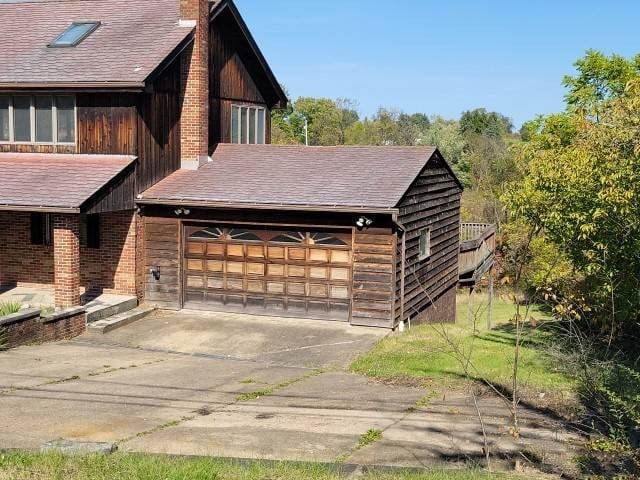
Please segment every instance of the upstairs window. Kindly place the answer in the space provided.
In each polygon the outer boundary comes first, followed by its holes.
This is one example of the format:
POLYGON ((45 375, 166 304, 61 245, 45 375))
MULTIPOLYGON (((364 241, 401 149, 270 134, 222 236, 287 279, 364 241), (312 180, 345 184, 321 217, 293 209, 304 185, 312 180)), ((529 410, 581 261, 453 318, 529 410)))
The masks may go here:
POLYGON ((81 42, 97 29, 100 25, 100 22, 91 21, 89 22, 74 22, 62 33, 49 44, 49 47, 73 47, 77 45, 81 42))
POLYGON ((265 130, 266 120, 265 116, 266 112, 264 108, 232 105, 231 132, 231 143, 242 144, 264 144, 266 140, 266 134, 265 130))
POLYGON ((419 260, 424 260, 428 258, 431 254, 431 233, 430 229, 424 229, 420 231, 419 244, 419 260))
POLYGON ((35 96, 18 95, 14 96, 0 96, 0 143, 43 144, 75 144, 75 131, 76 125, 75 100, 74 96, 61 96, 41 95, 35 96))

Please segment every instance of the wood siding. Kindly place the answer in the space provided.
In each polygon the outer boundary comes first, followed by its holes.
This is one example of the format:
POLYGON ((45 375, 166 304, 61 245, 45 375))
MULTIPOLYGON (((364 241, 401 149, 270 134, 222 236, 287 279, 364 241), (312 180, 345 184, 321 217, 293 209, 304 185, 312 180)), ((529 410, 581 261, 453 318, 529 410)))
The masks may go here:
POLYGON ((2 143, 0 146, 0 152, 25 153, 58 153, 65 154, 76 153, 76 145, 45 145, 23 144, 14 144, 2 143))
POLYGON ((252 75, 251 70, 256 74, 256 69, 247 69, 248 56, 242 35, 233 27, 233 23, 225 22, 224 15, 212 21, 210 33, 210 137, 209 142, 211 150, 218 143, 231 143, 231 106, 235 104, 260 106, 266 108, 266 142, 270 143, 270 112, 266 102, 252 75))
POLYGON ((181 241, 181 225, 177 219, 153 217, 143 217, 144 256, 143 267, 144 293, 145 301, 167 309, 181 309, 181 274, 180 263, 181 241), (161 270, 159 279, 154 278, 150 270, 157 267, 161 270))
POLYGON ((351 324, 358 325, 392 328, 394 320, 394 295, 396 251, 395 253, 396 236, 391 229, 383 228, 374 228, 363 231, 356 231, 354 235, 354 255, 353 272, 352 315, 351 324))
POLYGON ((135 179, 136 164, 134 163, 122 172, 107 185, 98 192, 82 206, 82 211, 89 214, 112 212, 127 210, 133 210, 135 205, 136 177, 135 179))
POLYGON ((137 100, 135 94, 103 93, 77 94, 77 152, 85 154, 113 154, 136 155, 136 137, 137 100))
MULTIPOLYGON (((456 286, 458 277, 459 235, 461 187, 437 152, 423 171, 413 183, 400 203, 398 221, 405 227, 404 244, 400 237, 396 243, 396 268, 398 272, 395 289, 396 304, 395 313, 396 323, 411 318, 413 322, 430 321, 437 317, 439 321, 444 321, 440 311, 445 309, 440 305, 438 315, 428 310, 429 304, 442 305, 436 303, 440 296, 456 286), (420 232, 424 229, 431 229, 431 255, 425 259, 419 260, 419 242, 420 232), (405 262, 402 266, 403 250, 405 262)), ((448 302, 453 301, 453 307, 448 306, 446 310, 455 312, 455 296, 448 295, 448 302)))
POLYGON ((139 161, 137 176, 137 189, 138 193, 147 189, 171 173, 180 168, 180 63, 178 58, 163 73, 154 84, 152 93, 141 94, 137 127, 138 131, 137 154, 139 161))

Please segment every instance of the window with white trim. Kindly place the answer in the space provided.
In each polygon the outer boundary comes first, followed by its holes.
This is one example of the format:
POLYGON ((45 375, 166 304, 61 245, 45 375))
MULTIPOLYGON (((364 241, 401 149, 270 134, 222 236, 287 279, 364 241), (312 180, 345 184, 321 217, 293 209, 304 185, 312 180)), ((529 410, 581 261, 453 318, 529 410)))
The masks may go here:
POLYGON ((242 144, 264 144, 266 141, 266 113, 265 108, 235 105, 232 105, 231 126, 231 143, 242 144))
POLYGON ((39 144, 75 144, 76 136, 76 112, 75 97, 68 95, 36 95, 30 96, 26 95, 0 96, 0 143, 39 144))
POLYGON ((427 258, 431 255, 431 233, 430 229, 424 229, 420 231, 419 244, 419 260, 423 260, 427 258))

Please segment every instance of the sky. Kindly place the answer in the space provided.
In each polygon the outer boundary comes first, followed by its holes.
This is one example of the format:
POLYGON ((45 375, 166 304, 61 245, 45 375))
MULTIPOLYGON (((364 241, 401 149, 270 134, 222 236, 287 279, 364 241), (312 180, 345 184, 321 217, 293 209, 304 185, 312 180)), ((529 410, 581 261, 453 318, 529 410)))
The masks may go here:
POLYGON ((465 110, 481 107, 500 112, 512 118, 516 126, 538 115, 563 110, 562 76, 573 73, 573 64, 588 48, 631 56, 640 52, 640 0, 531 0, 527 1, 461 0, 234 0, 278 79, 287 89, 293 99, 303 96, 355 99, 362 116, 370 116, 381 106, 398 109, 409 113, 418 112, 455 119, 465 110))

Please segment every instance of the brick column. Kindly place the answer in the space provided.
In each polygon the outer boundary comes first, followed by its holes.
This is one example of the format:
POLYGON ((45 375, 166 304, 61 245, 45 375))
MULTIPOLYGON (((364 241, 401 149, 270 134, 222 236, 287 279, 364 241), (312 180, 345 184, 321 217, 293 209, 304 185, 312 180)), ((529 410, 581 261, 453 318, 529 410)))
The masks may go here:
POLYGON ((70 214, 55 214, 53 218, 54 238, 54 266, 55 300, 56 307, 65 307, 80 305, 80 259, 79 236, 79 216, 70 214))

